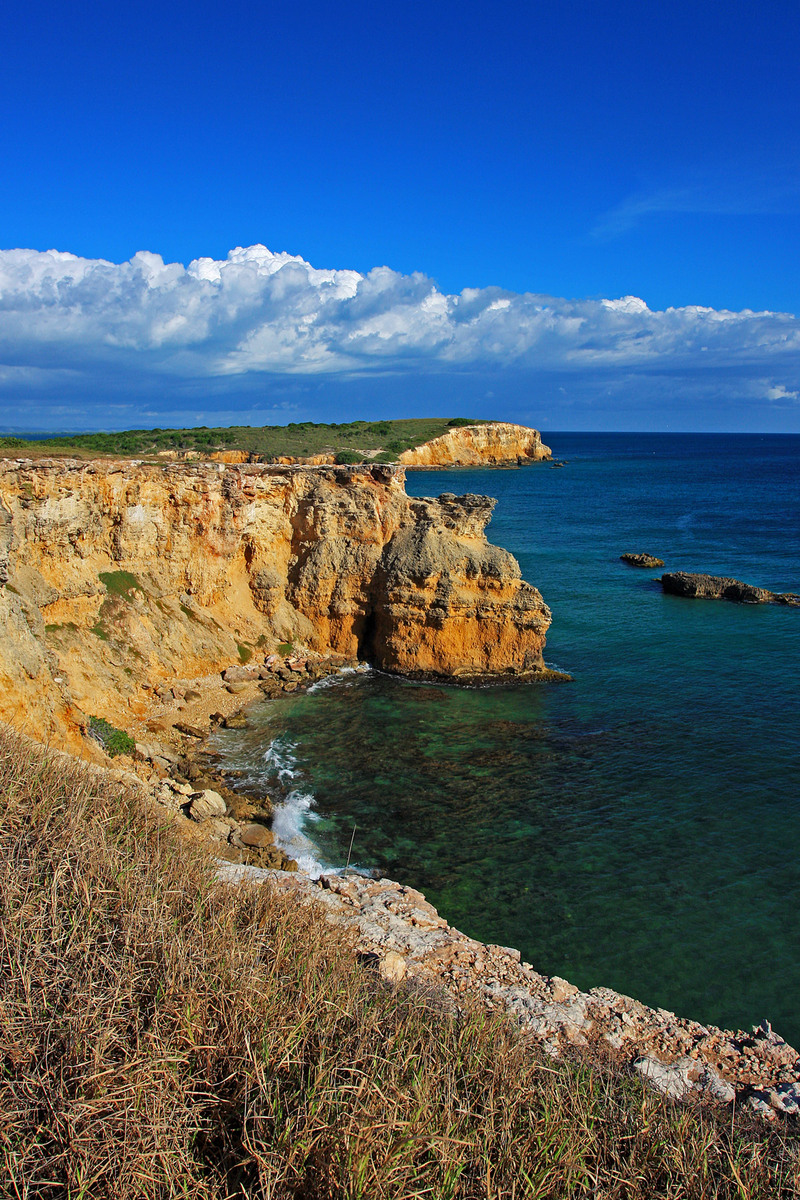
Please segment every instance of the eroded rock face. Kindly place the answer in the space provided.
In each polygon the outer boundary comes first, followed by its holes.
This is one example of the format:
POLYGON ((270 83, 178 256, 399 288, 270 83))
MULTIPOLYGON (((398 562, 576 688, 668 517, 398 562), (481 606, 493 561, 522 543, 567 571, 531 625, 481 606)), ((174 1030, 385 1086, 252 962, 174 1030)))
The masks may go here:
POLYGON ((125 727, 125 714, 145 712, 151 690, 177 677, 190 679, 235 664, 254 647, 270 650, 286 642, 318 652, 365 657, 382 668, 409 674, 504 675, 539 669, 550 613, 537 590, 523 581, 513 556, 487 543, 484 530, 495 502, 474 496, 419 500, 405 495, 403 469, 385 466, 307 468, 258 465, 42 461, 0 463, 0 574, 8 579, 0 591, 0 615, 7 633, 0 645, 0 717, 40 738, 71 735, 85 713, 101 713, 125 727))
POLYGON ((551 450, 542 443, 540 432, 525 426, 499 422, 494 424, 479 424, 456 428, 441 436, 413 449, 400 453, 398 461, 406 466, 494 465, 550 459, 551 450))
POLYGON ((483 531, 496 502, 484 496, 443 494, 438 500, 411 501, 411 522, 399 529, 380 558, 373 630, 367 650, 385 668, 411 675, 430 674, 474 676, 535 671, 543 667, 541 652, 551 615, 537 590, 521 580, 517 562, 508 552, 487 543, 483 531))

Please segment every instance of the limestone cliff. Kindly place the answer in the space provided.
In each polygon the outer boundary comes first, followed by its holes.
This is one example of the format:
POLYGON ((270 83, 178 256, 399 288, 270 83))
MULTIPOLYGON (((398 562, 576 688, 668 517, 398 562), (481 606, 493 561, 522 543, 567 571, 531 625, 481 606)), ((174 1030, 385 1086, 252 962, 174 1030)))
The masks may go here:
POLYGON ((455 428, 438 438, 400 454, 399 462, 406 466, 496 465, 537 461, 551 458, 551 450, 543 444, 539 432, 526 426, 499 422, 491 424, 479 424, 455 428))
POLYGON ((285 642, 316 651, 360 656, 385 669, 409 674, 498 675, 539 671, 550 614, 538 591, 523 581, 513 556, 487 543, 484 532, 494 501, 474 496, 418 500, 405 495, 403 469, 388 466, 330 467, 38 460, 0 463, 0 616, 6 630, 0 649, 0 717, 36 736, 80 744, 75 733, 84 713, 98 713, 125 725, 126 717, 146 711, 150 690, 172 677, 195 677, 246 658, 254 647, 270 650, 285 642))

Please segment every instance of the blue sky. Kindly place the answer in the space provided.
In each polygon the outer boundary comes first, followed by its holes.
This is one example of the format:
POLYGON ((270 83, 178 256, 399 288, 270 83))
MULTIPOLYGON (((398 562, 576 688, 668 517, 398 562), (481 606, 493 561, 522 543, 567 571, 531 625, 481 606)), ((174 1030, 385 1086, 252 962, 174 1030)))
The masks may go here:
POLYGON ((3 69, 0 75, 0 251, 36 250, 35 256, 0 254, 0 425, 7 429, 295 420, 458 412, 523 420, 547 428, 751 429, 800 431, 800 203, 798 7, 787 3, 522 3, 287 4, 61 4, 6 5, 0 18, 3 69), (644 305, 603 305, 633 295, 644 305), (209 258, 224 269, 189 266, 209 258), (51 249, 81 261, 43 257, 51 249))

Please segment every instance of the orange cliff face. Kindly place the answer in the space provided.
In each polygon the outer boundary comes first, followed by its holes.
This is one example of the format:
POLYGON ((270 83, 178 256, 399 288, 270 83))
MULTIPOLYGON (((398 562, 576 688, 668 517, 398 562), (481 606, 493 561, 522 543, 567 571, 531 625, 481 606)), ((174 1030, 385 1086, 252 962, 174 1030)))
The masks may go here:
POLYGON ((499 676, 540 670, 550 613, 537 590, 523 581, 513 556, 487 543, 484 531, 495 502, 474 496, 419 500, 405 495, 403 470, 392 466, 290 467, 257 465, 42 461, 0 463, 0 615, 7 632, 0 644, 0 717, 41 739, 56 738, 69 745, 87 714, 103 715, 125 728, 126 717, 145 713, 150 689, 172 679, 196 677, 234 663, 256 648, 266 652, 285 642, 317 652, 357 655, 384 669, 411 675, 499 676))
POLYGON ((497 465, 538 461, 551 458, 551 449, 542 443, 540 433, 534 429, 516 424, 499 422, 491 424, 480 424, 454 428, 443 435, 408 451, 401 453, 398 460, 402 465, 423 467, 438 466, 497 465))

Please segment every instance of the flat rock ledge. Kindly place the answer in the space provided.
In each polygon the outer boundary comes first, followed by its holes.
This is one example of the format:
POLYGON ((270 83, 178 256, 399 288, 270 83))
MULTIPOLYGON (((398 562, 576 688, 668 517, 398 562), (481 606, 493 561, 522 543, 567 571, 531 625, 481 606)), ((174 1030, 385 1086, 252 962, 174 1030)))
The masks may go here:
POLYGON ((726 1031, 678 1017, 665 1009, 654 1009, 604 987, 582 992, 564 979, 540 975, 515 949, 481 943, 450 927, 419 891, 386 879, 376 880, 353 874, 324 876, 316 881, 302 875, 219 862, 219 878, 232 883, 266 883, 304 902, 323 904, 330 924, 351 928, 356 936, 355 951, 362 959, 375 965, 383 979, 394 985, 412 979, 437 988, 454 1004, 469 995, 493 1010, 508 1013, 554 1057, 573 1047, 596 1052, 621 1064, 632 1065, 644 1079, 665 1095, 677 1100, 699 1099, 716 1104, 745 1104, 769 1119, 800 1114, 800 1055, 764 1022, 750 1033, 726 1031))
POLYGON ((662 575, 661 580, 662 588, 665 593, 689 598, 720 599, 745 604, 760 604, 767 603, 800 607, 800 595, 792 593, 777 593, 727 577, 717 577, 700 573, 675 572, 662 575))

